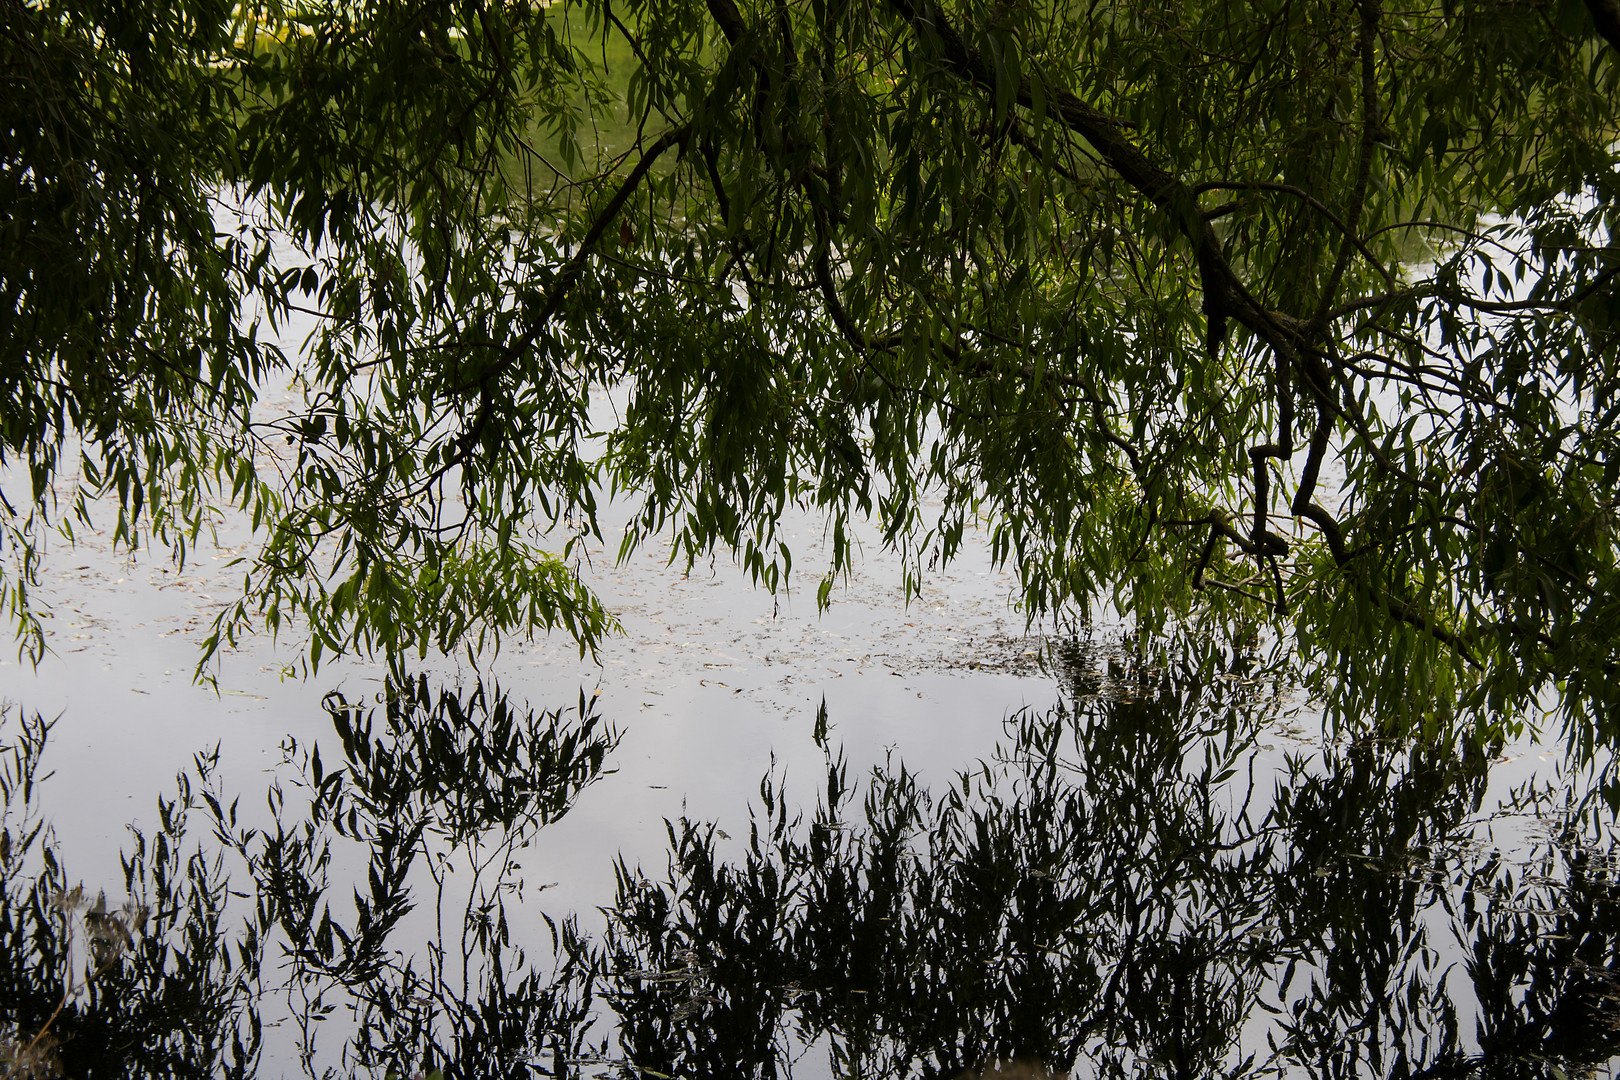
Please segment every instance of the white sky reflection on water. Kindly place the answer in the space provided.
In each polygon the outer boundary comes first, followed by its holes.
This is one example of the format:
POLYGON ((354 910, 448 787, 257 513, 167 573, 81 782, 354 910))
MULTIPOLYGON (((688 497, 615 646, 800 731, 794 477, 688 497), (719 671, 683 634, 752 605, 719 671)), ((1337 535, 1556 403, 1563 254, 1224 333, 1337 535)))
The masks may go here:
MULTIPOLYGON (((1056 682, 1037 670, 1023 616, 1010 608, 1013 575, 993 570, 981 544, 926 579, 924 595, 904 604, 900 561, 867 535, 856 574, 835 589, 828 612, 815 611, 815 583, 826 561, 819 524, 805 516, 785 528, 797 565, 793 592, 772 597, 723 556, 685 572, 669 565, 667 545, 645 547, 621 567, 614 562, 625 506, 608 506, 604 515, 605 545, 591 541, 582 574, 626 627, 591 661, 564 635, 508 645, 480 666, 518 701, 536 709, 573 706, 580 690, 600 693, 599 712, 625 736, 611 765, 620 771, 589 790, 569 818, 548 832, 558 879, 580 884, 552 895, 588 909, 608 899, 613 852, 661 866, 666 816, 712 817, 745 833, 748 802, 774 758, 810 795, 819 781, 823 753, 811 740, 816 709, 825 694, 835 744, 842 744, 855 771, 877 763, 892 746, 911 767, 939 780, 993 750, 1008 712, 1057 701, 1056 682)), ((197 751, 221 744, 220 786, 257 806, 286 735, 336 745, 320 698, 334 688, 352 698, 379 690, 383 665, 352 658, 328 663, 307 683, 282 675, 298 651, 258 636, 222 658, 217 693, 192 683, 192 670, 213 616, 239 588, 241 569, 226 564, 250 550, 226 522, 217 548, 204 541, 177 570, 163 552, 114 553, 106 537, 82 530, 75 546, 53 536, 35 598, 47 610, 50 653, 36 671, 8 651, 0 661, 0 699, 58 719, 45 763, 57 774, 42 792, 74 873, 114 876, 127 822, 152 820, 155 798, 197 751)), ((430 672, 472 681, 464 660, 430 663, 430 672)))

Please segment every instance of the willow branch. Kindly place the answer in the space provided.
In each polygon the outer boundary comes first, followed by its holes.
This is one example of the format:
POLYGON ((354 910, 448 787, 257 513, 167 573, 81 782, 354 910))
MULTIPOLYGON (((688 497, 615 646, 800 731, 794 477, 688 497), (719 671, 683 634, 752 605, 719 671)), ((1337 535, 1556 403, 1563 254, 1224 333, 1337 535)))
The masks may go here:
POLYGON ((1374 48, 1378 29, 1378 0, 1361 0, 1360 51, 1362 86, 1362 127, 1357 172, 1346 216, 1349 226, 1341 240, 1340 249, 1311 322, 1313 331, 1318 335, 1325 329, 1334 299, 1355 247, 1354 230, 1361 218, 1371 174, 1371 166, 1381 125, 1378 101, 1374 48))

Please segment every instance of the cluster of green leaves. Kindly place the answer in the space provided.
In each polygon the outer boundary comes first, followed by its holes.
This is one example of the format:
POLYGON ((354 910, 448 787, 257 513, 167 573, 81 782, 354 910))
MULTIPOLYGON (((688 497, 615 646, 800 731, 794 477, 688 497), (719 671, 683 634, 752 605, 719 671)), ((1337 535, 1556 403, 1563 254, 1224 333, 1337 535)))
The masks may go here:
POLYGON ((578 143, 579 104, 603 95, 571 54, 559 22, 527 6, 424 11, 411 4, 287 8, 186 1, 130 6, 7 2, 0 74, 7 84, 0 176, 6 234, 0 281, 6 299, 0 359, 0 463, 9 464, 4 505, 5 609, 37 656, 45 641, 29 597, 43 524, 89 524, 99 497, 111 496, 119 541, 170 543, 179 558, 210 524, 213 504, 247 512, 263 546, 246 570, 242 600, 222 613, 206 652, 232 642, 244 627, 303 620, 312 667, 327 653, 358 649, 395 654, 559 626, 588 647, 613 623, 557 556, 531 543, 536 514, 591 516, 588 473, 575 445, 591 373, 551 360, 552 378, 531 380, 522 401, 477 407, 480 372, 500 365, 522 307, 513 284, 555 257, 557 237, 533 235, 515 257, 507 242, 513 223, 531 216, 529 186, 514 197, 503 182, 516 144, 543 130, 565 148, 578 143), (478 445, 506 447, 508 461, 492 478, 466 459, 478 445), (276 343, 307 331, 306 312, 319 326, 291 356, 276 343), (303 396, 288 411, 278 399, 290 379, 303 396))
POLYGON ((909 557, 908 587, 984 521, 996 556, 1017 566, 1031 617, 1111 605, 1147 631, 1193 613, 1274 623, 1299 640, 1336 715, 1423 732, 1458 715, 1498 726, 1552 693, 1582 738, 1616 736, 1615 357, 1615 57, 1578 0, 1438 0, 1386 10, 1379 0, 1188 0, 1175 4, 952 0, 626 0, 315 3, 232 8, 150 0, 132 39, 118 10, 8 0, 5 77, 23 86, 0 158, 12 229, 0 277, 9 296, 4 451, 33 465, 29 508, 8 513, 10 612, 25 616, 31 517, 44 512, 67 439, 83 440, 89 488, 116 491, 128 539, 143 505, 160 534, 213 497, 251 509, 264 541, 209 649, 255 625, 307 620, 312 664, 331 651, 449 648, 560 626, 587 647, 613 624, 566 568, 572 537, 595 532, 598 493, 631 488, 641 500, 624 550, 667 530, 687 558, 731 547, 756 579, 776 588, 792 562, 776 525, 797 504, 829 514, 835 574, 851 565, 850 519, 870 515, 909 557), (296 378, 303 397, 278 418, 262 403, 271 376, 296 378), (315 325, 295 359, 267 347, 262 329, 315 325), (255 213, 216 234, 211 202, 229 197, 255 213), (588 408, 601 385, 627 398, 610 426, 588 408))
POLYGON ((1030 615, 1111 605, 1149 630, 1193 611, 1269 622, 1296 635, 1336 716, 1429 733, 1461 711, 1490 728, 1555 692, 1580 738, 1612 736, 1616 562, 1610 447, 1615 419, 1614 58, 1579 5, 1179 4, 917 4, 703 5, 726 46, 699 45, 668 31, 662 2, 635 6, 639 56, 683 47, 687 64, 715 72, 702 100, 645 98, 671 131, 690 126, 684 209, 615 314, 629 350, 666 340, 657 367, 640 369, 626 422, 610 439, 617 477, 648 492, 643 533, 676 519, 688 553, 727 543, 768 581, 781 560, 771 524, 795 500, 831 511, 838 565, 849 514, 875 514, 913 562, 953 554, 974 521, 988 522, 994 553, 1020 570, 1030 615))
POLYGON ((202 527, 205 481, 234 482, 243 503, 261 504, 269 494, 227 471, 258 384, 278 355, 237 322, 241 264, 250 251, 239 238, 218 235, 211 199, 234 141, 230 73, 212 63, 231 42, 231 8, 218 2, 134 8, 120 4, 36 4, 10 0, 1 8, 0 225, 0 463, 8 466, 0 539, 12 564, 0 581, 0 607, 38 651, 44 639, 27 597, 40 516, 59 510, 69 522, 88 519, 83 489, 116 492, 118 537, 133 544, 142 513, 160 533, 178 524, 181 545, 202 527))

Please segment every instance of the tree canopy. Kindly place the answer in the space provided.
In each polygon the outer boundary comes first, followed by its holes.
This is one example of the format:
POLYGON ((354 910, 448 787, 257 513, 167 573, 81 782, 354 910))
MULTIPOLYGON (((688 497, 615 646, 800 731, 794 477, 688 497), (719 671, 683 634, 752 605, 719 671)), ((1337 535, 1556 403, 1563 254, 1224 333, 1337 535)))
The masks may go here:
POLYGON ((347 649, 400 653, 559 627, 590 646, 613 621, 567 569, 568 537, 593 533, 603 491, 639 500, 626 547, 668 532, 688 557, 728 547, 771 588, 792 563, 776 524, 795 505, 829 515, 836 571, 849 565, 848 521, 872 515, 914 569, 954 556, 975 522, 1021 578, 1030 615, 1111 607, 1146 630, 1191 617, 1275 626, 1295 637, 1334 712, 1412 733, 1462 714, 1489 726, 1553 701, 1582 739, 1620 735, 1615 511, 1620 177, 1615 152, 1620 13, 1609 0, 1115 0, 558 0, 332 0, 233 6, 218 0, 0 0, 0 292, 0 453, 5 456, 6 608, 37 647, 27 594, 40 528, 87 510, 51 485, 117 496, 121 540, 187 545, 213 502, 244 508, 263 540, 208 650, 252 628, 306 622, 312 662, 347 649), (628 395, 616 427, 596 430, 588 400, 603 385, 628 395), (319 327, 300 349, 278 350, 270 333, 307 311, 319 327), (295 376, 303 396, 285 416, 264 408, 266 389, 295 376))

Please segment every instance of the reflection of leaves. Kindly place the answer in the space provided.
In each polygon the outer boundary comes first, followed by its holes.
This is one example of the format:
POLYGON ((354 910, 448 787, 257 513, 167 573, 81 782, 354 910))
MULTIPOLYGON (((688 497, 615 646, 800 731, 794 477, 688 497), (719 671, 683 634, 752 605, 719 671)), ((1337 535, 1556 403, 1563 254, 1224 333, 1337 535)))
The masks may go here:
POLYGON ((1098 704, 1079 694, 1085 713, 1022 714, 1010 724, 1015 744, 1000 760, 963 774, 948 790, 932 795, 902 766, 875 771, 860 806, 841 762, 830 763, 825 798, 809 824, 788 817, 784 794, 773 779, 761 787, 763 814, 741 866, 717 862, 710 828, 683 821, 672 827, 672 878, 662 887, 621 869, 619 902, 608 946, 619 969, 660 969, 675 949, 694 949, 712 965, 715 1003, 702 1025, 679 1022, 691 1013, 680 994, 620 980, 614 1001, 623 1021, 621 1041, 635 1064, 671 1073, 775 1076, 790 1052, 777 1033, 790 1024, 801 1043, 829 1037, 836 1071, 846 1076, 948 1076, 997 1062, 1028 1060, 1068 1070, 1082 1054, 1103 1044, 1132 1045, 1138 1057, 1194 1065, 1221 1059, 1260 980, 1264 962, 1243 932, 1259 919, 1260 905, 1235 884, 1245 863, 1267 864, 1265 845, 1235 852, 1226 843, 1211 792, 1244 745, 1241 739, 1211 750, 1201 771, 1184 772, 1184 746, 1229 734, 1231 706, 1253 700, 1217 687, 1194 709, 1171 682, 1167 691, 1098 704))
POLYGON ((671 822, 668 880, 654 882, 622 865, 606 944, 594 949, 572 923, 547 920, 554 962, 537 971, 507 919, 523 888, 513 849, 559 815, 603 769, 615 739, 582 699, 576 716, 514 709, 497 690, 433 691, 420 679, 390 689, 376 709, 328 699, 344 751, 335 769, 289 745, 308 803, 272 791, 273 827, 246 829, 212 786, 213 757, 205 756, 126 857, 126 893, 151 912, 145 924, 71 887, 25 798, 44 741, 42 724, 0 753, 1 828, 14 839, 0 879, 0 1040, 40 1029, 59 1001, 74 932, 107 968, 63 1011, 50 1052, 73 1075, 251 1074, 257 1062, 264 950, 286 947, 282 984, 312 1054, 318 1029, 345 1027, 345 1073, 513 1078, 595 1064, 627 1064, 644 1076, 785 1077, 808 1046, 826 1047, 839 1077, 925 1077, 1045 1075, 1243 1077, 1297 1070, 1313 1077, 1486 1080, 1586 1074, 1620 1048, 1620 855, 1602 799, 1544 785, 1515 792, 1502 812, 1532 824, 1531 850, 1509 858, 1477 830, 1486 777, 1477 748, 1367 740, 1292 758, 1280 772, 1255 755, 1256 737, 1283 696, 1254 659, 1197 647, 1116 650, 1059 710, 1014 715, 998 755, 933 789, 893 761, 856 783, 833 757, 815 810, 795 813, 778 775, 767 776, 743 859, 721 860, 712 825, 671 822), (187 815, 197 809, 254 873, 244 926, 229 922, 222 861, 189 846, 187 815), (398 948, 427 879, 467 887, 468 903, 438 906, 423 955, 398 948), (619 1015, 623 1062, 585 1043, 602 989, 619 1015), (366 867, 351 904, 334 883, 344 866, 366 867))
POLYGON ((593 699, 580 693, 576 723, 563 724, 560 713, 518 715, 502 692, 478 685, 464 697, 443 689, 435 697, 424 678, 389 684, 380 726, 374 711, 354 706, 335 693, 325 702, 344 747, 346 768, 342 774, 322 774, 318 750, 309 756, 310 779, 319 794, 318 809, 331 814, 341 834, 353 813, 375 823, 407 817, 422 819, 427 830, 454 845, 491 828, 528 832, 561 816, 584 786, 597 778, 618 736, 601 728, 593 699))
POLYGON ((1015 715, 1000 753, 933 791, 895 762, 855 786, 832 759, 822 801, 808 821, 792 814, 778 778, 767 777, 747 856, 734 864, 717 857, 711 825, 672 823, 669 878, 660 884, 623 867, 607 947, 618 972, 668 971, 681 949, 698 954, 709 973, 701 1014, 688 988, 620 976, 609 979, 629 1060, 671 1074, 777 1077, 809 1045, 827 1045, 836 1076, 944 1078, 1014 1060, 1098 1077, 1274 1075, 1285 1068, 1320 1077, 1529 1077, 1546 1075, 1549 1061, 1577 1076, 1620 1048, 1620 911, 1610 859, 1562 833, 1536 854, 1533 875, 1469 839, 1487 780, 1478 749, 1435 740, 1407 747, 1375 739, 1292 758, 1280 773, 1256 756, 1256 737, 1287 690, 1249 658, 1196 646, 1077 657, 1070 704, 1046 714, 1015 715), (1479 1044, 1457 994, 1470 981, 1478 1002, 1479 1044))
MULTIPOLYGON (((373 981, 391 961, 386 946, 390 933, 412 908, 411 874, 422 856, 435 863, 429 871, 441 877, 452 854, 469 855, 473 875, 502 865, 539 827, 562 816, 582 788, 598 777, 617 734, 601 731, 594 698, 579 697, 577 722, 564 722, 561 712, 519 714, 499 690, 488 691, 480 684, 463 697, 444 689, 435 695, 421 678, 388 684, 382 711, 351 704, 335 693, 325 702, 345 751, 343 767, 327 772, 317 747, 306 752, 289 741, 286 749, 313 795, 308 823, 291 831, 281 828, 282 795, 272 793, 279 823, 248 856, 300 961, 352 987, 373 981), (327 827, 337 836, 365 844, 369 850, 368 893, 354 892, 355 920, 349 927, 334 921, 323 896, 330 855, 327 827)), ((468 931, 487 949, 506 930, 491 905, 469 913, 468 931)))
POLYGON ((328 699, 346 752, 341 768, 324 770, 315 751, 288 745, 307 804, 273 786, 269 828, 247 827, 213 785, 215 755, 201 755, 173 798, 159 799, 159 829, 137 833, 125 860, 125 888, 140 906, 119 909, 68 883, 51 837, 32 814, 45 726, 35 718, 10 746, 0 745, 0 829, 14 838, 0 874, 0 1077, 13 1080, 30 1045, 39 1065, 81 1077, 253 1076, 260 1051, 260 1011, 266 994, 284 992, 307 1073, 317 1074, 317 1033, 341 1027, 343 1074, 468 1078, 530 1076, 544 1059, 559 1073, 585 1056, 597 962, 572 921, 541 920, 550 929, 553 961, 543 969, 530 963, 507 920, 507 905, 524 899, 514 849, 567 809, 582 788, 599 776, 616 738, 582 702, 577 717, 515 709, 498 691, 434 692, 420 679, 390 690, 380 711, 328 699), (339 867, 365 866, 364 883, 352 892, 352 917, 331 901, 339 867), (62 995, 77 939, 89 953, 94 975, 75 995, 62 995), (436 936, 405 920, 422 892, 434 897, 436 936), (466 904, 447 904, 444 888, 457 858, 466 904), (200 809, 212 830, 211 849, 198 848, 190 814, 200 809), (286 962, 279 981, 263 961, 280 944, 286 962), (244 858, 246 872, 227 883, 225 854, 244 858))
MULTIPOLYGON (((257 1064, 260 1036, 256 1003, 257 944, 222 932, 225 884, 220 862, 184 845, 194 786, 182 776, 176 796, 159 799, 159 828, 149 833, 132 829, 133 845, 123 856, 125 904, 110 907, 102 891, 91 901, 82 885, 71 885, 51 831, 36 818, 35 798, 49 724, 25 717, 16 731, 3 730, 10 713, 0 708, 0 732, 12 737, 0 750, 0 824, 16 836, 0 871, 0 1077, 64 1075, 94 1080, 101 1077, 249 1076, 257 1064)), ((206 778, 215 759, 202 755, 197 770, 206 778)))
MULTIPOLYGON (((543 1051, 561 1060, 578 1053, 589 1010, 593 963, 572 921, 559 924, 543 915, 560 968, 549 975, 530 968, 522 949, 512 945, 505 904, 523 894, 514 854, 543 826, 561 817, 583 788, 598 778, 618 735, 602 728, 593 699, 581 693, 575 717, 515 709, 500 689, 476 685, 466 693, 431 689, 424 677, 389 683, 380 710, 350 703, 335 693, 325 701, 344 750, 343 765, 328 772, 317 749, 286 748, 312 795, 307 821, 288 829, 281 820, 290 814, 279 788, 272 796, 278 820, 273 832, 243 835, 238 844, 259 879, 262 917, 278 925, 288 940, 293 977, 300 995, 329 1010, 324 995, 353 1004, 361 1030, 353 1045, 359 1064, 408 1072, 413 1061, 456 1060, 446 1076, 501 1076, 543 1051), (451 873, 469 897, 451 941, 429 941, 426 968, 389 945, 393 933, 412 909, 423 874, 435 881, 440 905, 451 873), (367 890, 352 893, 353 920, 335 917, 327 896, 334 837, 362 844, 368 855, 367 890)), ((435 925, 444 928, 449 911, 435 911, 435 925)))

